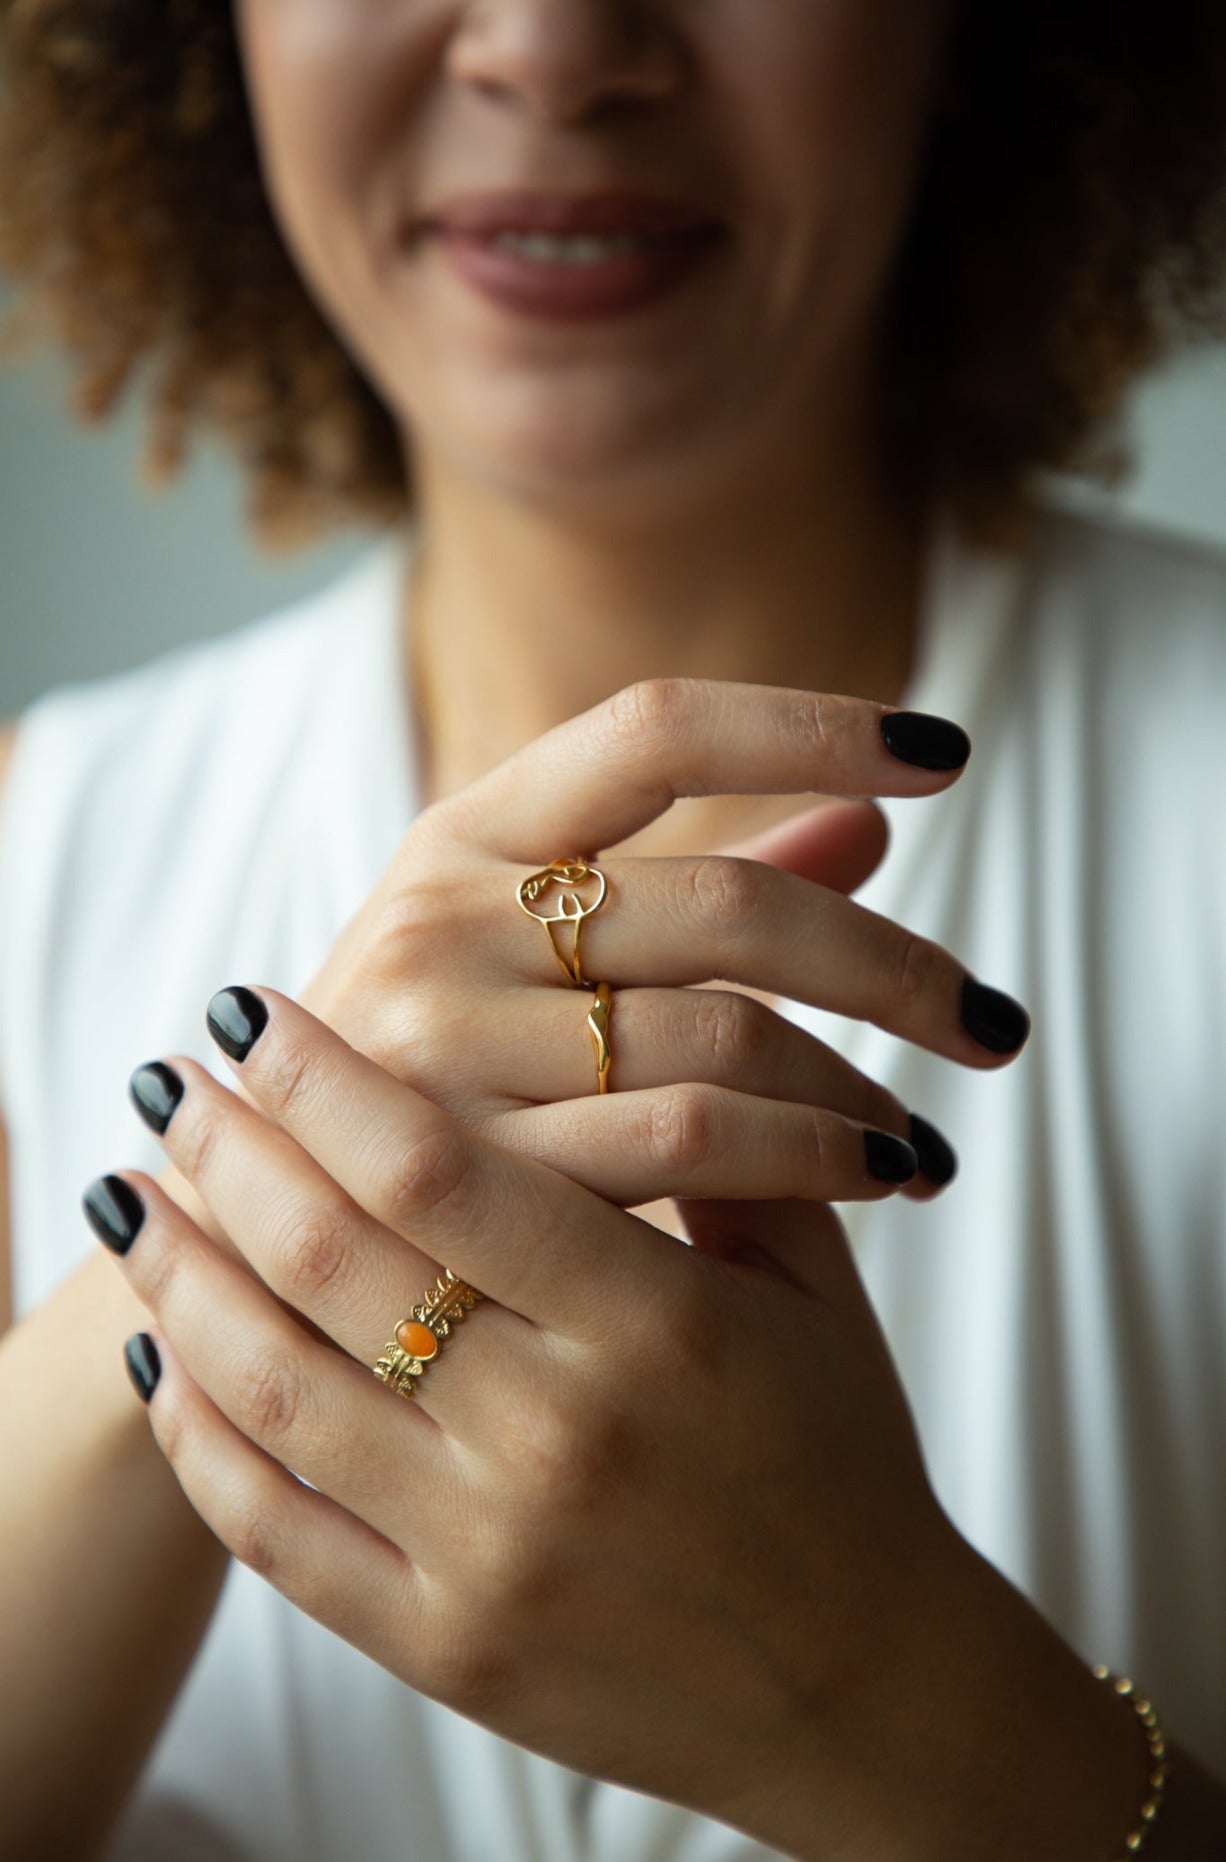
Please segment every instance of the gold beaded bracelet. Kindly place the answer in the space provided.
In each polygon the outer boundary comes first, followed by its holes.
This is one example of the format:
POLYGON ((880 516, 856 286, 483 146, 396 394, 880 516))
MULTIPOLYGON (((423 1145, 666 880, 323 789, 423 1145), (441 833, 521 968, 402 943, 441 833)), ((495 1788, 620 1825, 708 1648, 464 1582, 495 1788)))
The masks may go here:
POLYGON ((1127 1836, 1115 1862, 1127 1862, 1142 1849, 1157 1817, 1165 1796, 1166 1781, 1170 1768, 1163 1731, 1151 1702, 1135 1692, 1133 1681, 1128 1677, 1116 1674, 1103 1664, 1096 1664, 1092 1671, 1096 1677, 1111 1686, 1116 1694, 1129 1702, 1142 1723, 1153 1766, 1149 1776, 1150 1794, 1141 1807, 1139 1824, 1127 1836))

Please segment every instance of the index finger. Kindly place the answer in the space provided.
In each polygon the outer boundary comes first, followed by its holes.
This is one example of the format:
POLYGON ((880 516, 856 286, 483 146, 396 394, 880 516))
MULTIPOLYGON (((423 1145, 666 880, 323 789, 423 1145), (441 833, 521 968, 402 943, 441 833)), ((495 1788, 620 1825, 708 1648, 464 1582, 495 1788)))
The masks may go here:
POLYGON ((534 741, 442 806, 450 822, 460 818, 466 837, 509 860, 538 861, 565 852, 594 854, 641 830, 680 798, 718 794, 835 794, 856 797, 929 795, 950 786, 970 756, 970 739, 956 723, 858 698, 775 687, 690 679, 653 679, 634 684, 534 741))
POLYGON ((677 1251, 658 1231, 546 1166, 485 1139, 352 1047, 294 1000, 264 985, 219 991, 210 1004, 209 1029, 258 1108, 300 1145, 362 1210, 500 1304, 555 1333, 589 1337, 640 1272, 658 1280, 663 1262, 677 1251), (234 1000, 248 1032, 234 1039, 234 1000))

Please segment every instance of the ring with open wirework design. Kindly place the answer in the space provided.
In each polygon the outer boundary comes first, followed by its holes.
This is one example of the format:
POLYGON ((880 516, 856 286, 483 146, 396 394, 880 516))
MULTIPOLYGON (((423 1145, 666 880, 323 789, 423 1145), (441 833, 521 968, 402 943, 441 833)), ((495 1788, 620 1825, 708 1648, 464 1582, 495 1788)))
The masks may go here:
POLYGON ((584 978, 581 965, 581 940, 584 923, 603 905, 608 891, 606 875, 588 861, 578 856, 553 860, 547 867, 526 877, 517 888, 517 900, 522 910, 544 926, 552 951, 569 982, 576 987, 588 989, 596 987, 584 978))

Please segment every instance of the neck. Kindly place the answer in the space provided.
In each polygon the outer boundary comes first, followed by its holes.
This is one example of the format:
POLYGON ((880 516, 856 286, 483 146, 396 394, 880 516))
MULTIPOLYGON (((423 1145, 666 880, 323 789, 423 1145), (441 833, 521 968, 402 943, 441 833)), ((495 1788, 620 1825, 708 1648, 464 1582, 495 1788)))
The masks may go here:
MULTIPOLYGON (((416 460, 419 538, 406 595, 407 663, 412 664, 424 755, 423 782, 430 801, 461 787, 541 733, 639 678, 685 676, 791 686, 899 702, 912 666, 926 530, 919 505, 883 491, 869 470, 851 468, 849 451, 824 471, 798 447, 794 458, 775 456, 769 469, 743 471, 725 493, 656 505, 652 519, 637 518, 628 536, 602 516, 591 522, 509 501, 425 458, 416 460)), ((716 844, 795 812, 796 803, 776 798, 721 798, 690 810, 687 845, 716 844)), ((669 838, 663 827, 639 851, 669 838)))

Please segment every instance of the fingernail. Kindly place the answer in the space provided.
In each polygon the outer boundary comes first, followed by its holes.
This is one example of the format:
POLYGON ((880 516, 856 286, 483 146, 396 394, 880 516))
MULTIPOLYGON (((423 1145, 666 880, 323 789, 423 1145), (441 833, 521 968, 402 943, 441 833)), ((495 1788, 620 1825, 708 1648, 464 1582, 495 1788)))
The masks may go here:
POLYGON ((155 1344, 151 1336, 143 1331, 129 1337, 124 1344, 125 1361, 132 1383, 144 1402, 148 1403, 160 1377, 161 1361, 155 1344))
POLYGON ((219 991, 210 999, 206 1014, 207 1026, 212 1037, 230 1057, 240 1062, 245 1060, 268 1021, 268 1011, 264 1003, 255 993, 245 986, 230 986, 219 991))
POLYGON ((868 1172, 876 1179, 897 1183, 909 1181, 916 1173, 919 1167, 917 1154, 910 1144, 892 1134, 870 1128, 863 1133, 868 1172))
POLYGON ((132 1101, 145 1123, 160 1135, 164 1134, 184 1092, 184 1083, 175 1071, 160 1061, 143 1065, 134 1071, 129 1081, 129 1091, 132 1101))
POLYGON ((901 710, 884 715, 880 720, 881 735, 889 752, 907 763, 928 769, 943 771, 962 767, 969 758, 971 744, 968 734, 953 722, 930 714, 901 710))
POLYGON ((982 1045, 995 1053, 1012 1053, 1020 1049, 1030 1032, 1031 1018, 1022 1005, 1004 992, 989 987, 968 976, 964 981, 961 994, 961 1017, 966 1030, 982 1045))
POLYGON ((943 1186, 952 1180, 958 1169, 957 1155, 939 1130, 917 1114, 911 1113, 910 1118, 910 1141, 918 1157, 920 1172, 935 1185, 943 1186))
POLYGON ((96 1235, 115 1255, 126 1255, 141 1228, 145 1215, 145 1207, 140 1197, 124 1179, 112 1174, 96 1179, 88 1185, 82 1197, 83 1210, 96 1235))

